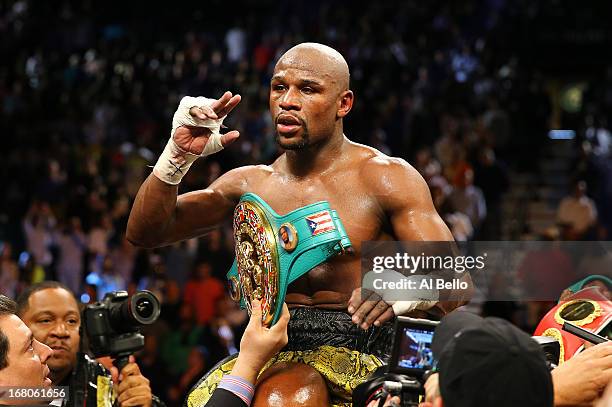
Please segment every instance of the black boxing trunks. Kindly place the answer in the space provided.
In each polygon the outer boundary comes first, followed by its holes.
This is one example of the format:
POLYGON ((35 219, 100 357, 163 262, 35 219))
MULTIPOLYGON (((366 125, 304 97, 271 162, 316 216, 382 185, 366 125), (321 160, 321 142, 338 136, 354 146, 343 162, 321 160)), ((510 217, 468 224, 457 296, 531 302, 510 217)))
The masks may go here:
POLYGON ((345 312, 328 310, 310 307, 290 309, 291 316, 288 328, 289 341, 284 350, 295 351, 310 350, 325 345, 337 347, 343 347, 363 353, 373 355, 386 363, 390 357, 393 339, 393 322, 388 322, 379 327, 372 326, 369 330, 364 330, 352 322, 350 315, 345 312))

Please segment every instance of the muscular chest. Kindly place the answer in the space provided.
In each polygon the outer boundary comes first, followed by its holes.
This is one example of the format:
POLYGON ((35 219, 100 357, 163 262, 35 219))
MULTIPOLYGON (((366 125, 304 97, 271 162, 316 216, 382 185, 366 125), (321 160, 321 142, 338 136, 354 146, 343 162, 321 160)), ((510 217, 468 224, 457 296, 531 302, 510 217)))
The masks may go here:
POLYGON ((323 177, 299 181, 280 177, 260 183, 254 192, 261 196, 278 214, 285 214, 291 211, 312 203, 324 200, 328 201, 332 209, 337 211, 355 250, 359 251, 362 241, 377 239, 380 234, 383 218, 375 198, 366 191, 351 172, 329 177, 323 177))

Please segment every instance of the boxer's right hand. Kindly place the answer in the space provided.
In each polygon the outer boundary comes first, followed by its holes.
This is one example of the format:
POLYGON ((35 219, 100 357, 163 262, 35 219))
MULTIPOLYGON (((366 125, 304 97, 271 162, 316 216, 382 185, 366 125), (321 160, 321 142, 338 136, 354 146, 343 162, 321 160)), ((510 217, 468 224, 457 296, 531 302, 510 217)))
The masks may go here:
MULTIPOLYGON (((241 95, 233 95, 228 90, 218 99, 209 106, 208 105, 191 107, 189 113, 196 124, 200 123, 206 120, 210 119, 214 120, 223 118, 237 106, 241 99, 241 95)), ((208 141, 212 131, 208 127, 194 126, 179 126, 173 134, 173 141, 183 150, 195 155, 201 155, 208 141)), ((221 136, 221 143, 224 147, 236 140, 239 136, 239 132, 235 130, 227 133, 221 136)))
POLYGON ((222 125, 222 120, 241 100, 240 95, 234 95, 230 92, 225 92, 218 100, 201 97, 198 98, 187 96, 182 99, 177 110, 173 116, 171 136, 153 169, 153 174, 160 180, 170 185, 178 185, 191 166, 199 157, 213 154, 221 150, 239 137, 239 131, 231 131, 223 135, 219 131, 222 125))

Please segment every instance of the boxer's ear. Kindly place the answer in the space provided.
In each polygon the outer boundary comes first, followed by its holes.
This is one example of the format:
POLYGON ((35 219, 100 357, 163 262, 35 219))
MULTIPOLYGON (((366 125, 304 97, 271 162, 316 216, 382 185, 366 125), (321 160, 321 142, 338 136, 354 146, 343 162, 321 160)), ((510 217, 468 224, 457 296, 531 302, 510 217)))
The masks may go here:
POLYGON ((337 118, 342 118, 346 116, 350 111, 352 107, 354 99, 354 95, 352 91, 348 90, 344 90, 340 95, 338 99, 338 103, 337 118))

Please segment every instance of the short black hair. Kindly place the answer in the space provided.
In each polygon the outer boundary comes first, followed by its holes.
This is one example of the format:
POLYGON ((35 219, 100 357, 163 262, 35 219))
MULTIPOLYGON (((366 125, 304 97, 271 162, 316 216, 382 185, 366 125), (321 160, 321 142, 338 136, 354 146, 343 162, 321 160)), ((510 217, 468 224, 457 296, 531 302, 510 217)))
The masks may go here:
POLYGON ((74 297, 77 304, 79 303, 76 299, 73 292, 65 285, 59 282, 55 281, 45 281, 32 285, 24 290, 17 298, 17 305, 16 314, 21 317, 27 310, 29 306, 29 298, 35 293, 47 289, 63 289, 70 293, 74 297))
MULTIPOLYGON (((8 366, 8 361, 9 341, 7 336, 0 329, 0 370, 8 366)), ((0 317, 7 315, 14 315, 16 312, 16 303, 11 299, 3 295, 0 295, 0 317)))

